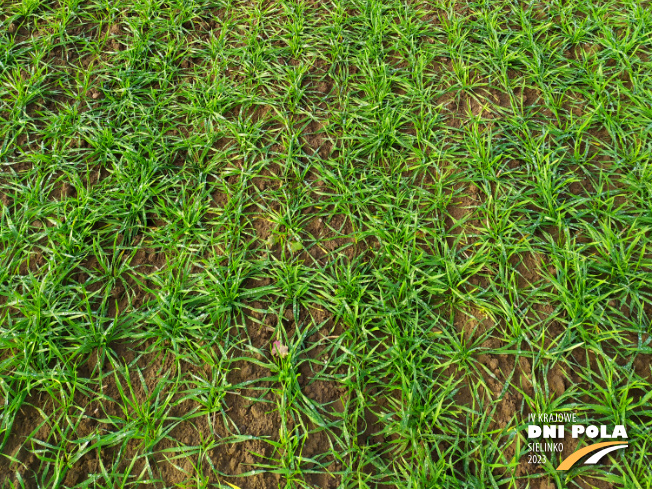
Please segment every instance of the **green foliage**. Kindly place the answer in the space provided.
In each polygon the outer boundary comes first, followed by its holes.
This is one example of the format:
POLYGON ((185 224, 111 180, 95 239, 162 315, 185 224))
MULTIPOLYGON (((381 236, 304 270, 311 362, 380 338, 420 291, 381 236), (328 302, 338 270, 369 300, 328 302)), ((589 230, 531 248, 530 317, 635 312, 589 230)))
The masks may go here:
POLYGON ((558 487, 650 487, 651 294, 652 160, 652 11, 636 1, 571 2, 338 0, 327 3, 296 1, 131 0, 42 2, 27 0, 3 3, 0 24, 0 487, 218 487, 227 480, 247 488, 247 478, 280 487, 403 488, 538 487, 543 477, 558 487), (594 423, 626 424, 632 446, 605 466, 579 466, 566 473, 555 472, 557 456, 541 467, 527 466, 526 413, 549 413, 572 410, 594 423), (235 449, 252 455, 229 469, 219 460, 232 458, 235 449), (288 356, 272 356, 273 340, 288 346, 288 356), (265 421, 258 430, 247 410, 265 421))

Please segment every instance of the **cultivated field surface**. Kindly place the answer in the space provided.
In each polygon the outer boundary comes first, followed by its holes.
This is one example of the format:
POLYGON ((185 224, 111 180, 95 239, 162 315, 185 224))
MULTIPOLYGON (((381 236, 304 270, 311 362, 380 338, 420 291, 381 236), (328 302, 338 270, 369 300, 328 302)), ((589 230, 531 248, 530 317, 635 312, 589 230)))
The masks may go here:
POLYGON ((0 488, 462 489, 652 488, 652 6, 643 1, 249 0, 0 0, 0 488), (530 463, 526 427, 531 414, 574 413, 587 424, 625 425, 631 446, 608 455, 603 463, 555 471, 561 459, 593 440, 566 438, 563 453, 549 453, 547 463, 530 463))

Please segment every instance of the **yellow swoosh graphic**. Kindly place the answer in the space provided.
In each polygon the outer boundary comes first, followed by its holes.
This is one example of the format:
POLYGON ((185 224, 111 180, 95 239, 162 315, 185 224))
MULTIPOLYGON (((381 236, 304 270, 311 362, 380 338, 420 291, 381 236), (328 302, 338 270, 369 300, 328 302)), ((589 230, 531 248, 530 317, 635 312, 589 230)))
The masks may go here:
POLYGON ((591 445, 578 450, 569 456, 564 460, 561 463, 556 469, 561 471, 570 469, 578 460, 586 455, 602 448, 614 445, 626 445, 629 443, 620 441, 616 441, 614 442, 604 442, 591 445))

